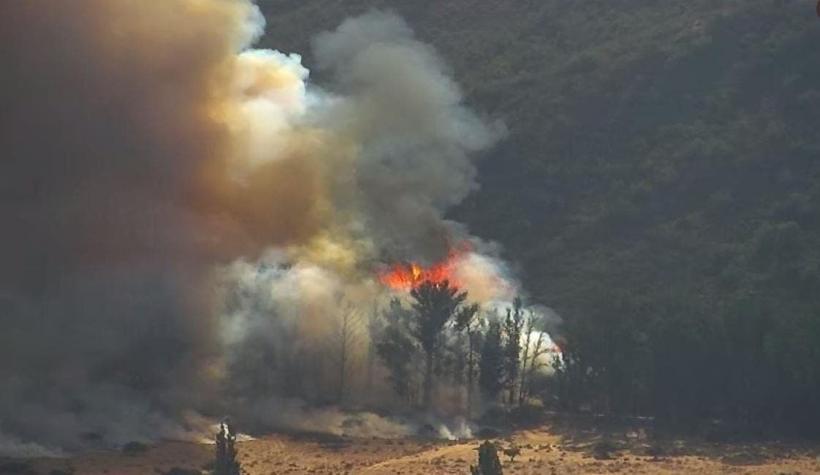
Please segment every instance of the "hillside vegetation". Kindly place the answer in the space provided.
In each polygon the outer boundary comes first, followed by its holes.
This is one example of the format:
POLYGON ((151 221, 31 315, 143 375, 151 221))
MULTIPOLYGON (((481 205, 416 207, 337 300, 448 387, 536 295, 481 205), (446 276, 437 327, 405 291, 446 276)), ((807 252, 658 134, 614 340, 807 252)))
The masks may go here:
POLYGON ((369 8, 390 8, 400 13, 424 40, 433 44, 451 67, 472 106, 506 122, 511 134, 480 162, 481 189, 452 214, 476 234, 503 244, 507 258, 518 265, 532 301, 552 306, 565 320, 558 330, 566 356, 545 398, 569 410, 585 406, 607 413, 651 415, 679 427, 717 420, 730 422, 748 431, 785 430, 817 434, 820 422, 820 190, 820 24, 810 0, 691 0, 683 3, 654 0, 447 0, 387 1, 273 0, 260 2, 269 24, 264 46, 307 53, 311 36, 369 8))

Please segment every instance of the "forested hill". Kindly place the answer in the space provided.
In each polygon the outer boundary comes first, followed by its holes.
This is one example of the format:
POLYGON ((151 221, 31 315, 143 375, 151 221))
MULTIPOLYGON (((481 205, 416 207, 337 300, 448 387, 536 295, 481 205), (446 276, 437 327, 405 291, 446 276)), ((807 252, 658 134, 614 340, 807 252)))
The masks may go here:
POLYGON ((559 396, 566 405, 589 402, 606 411, 665 414, 676 420, 691 415, 720 415, 745 423, 794 421, 807 412, 820 421, 820 295, 820 23, 811 0, 448 0, 386 1, 274 0, 260 2, 269 22, 265 46, 306 53, 310 36, 370 7, 394 9, 447 60, 473 107, 506 121, 511 135, 481 163, 481 189, 453 213, 478 235, 502 243, 510 260, 519 264, 532 299, 555 308, 566 320, 562 329, 568 354, 559 396))

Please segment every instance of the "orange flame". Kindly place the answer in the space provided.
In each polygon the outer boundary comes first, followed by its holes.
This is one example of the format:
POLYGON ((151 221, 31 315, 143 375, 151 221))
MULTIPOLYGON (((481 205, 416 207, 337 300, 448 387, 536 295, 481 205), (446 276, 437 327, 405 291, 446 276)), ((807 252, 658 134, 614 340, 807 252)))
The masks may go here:
POLYGON ((447 281, 456 288, 460 286, 455 272, 458 259, 471 249, 468 244, 462 244, 456 249, 450 252, 445 260, 426 267, 414 262, 397 263, 380 272, 378 276, 380 282, 387 287, 399 291, 409 291, 427 281, 437 284, 447 281))

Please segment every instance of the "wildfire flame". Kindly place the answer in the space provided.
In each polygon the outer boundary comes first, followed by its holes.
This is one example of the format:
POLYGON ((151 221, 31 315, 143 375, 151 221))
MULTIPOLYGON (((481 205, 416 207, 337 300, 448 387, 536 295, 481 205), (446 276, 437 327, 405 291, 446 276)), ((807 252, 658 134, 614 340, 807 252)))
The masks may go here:
POLYGON ((441 283, 446 280, 454 283, 453 281, 451 267, 447 261, 445 261, 426 268, 416 263, 398 263, 391 266, 386 270, 379 274, 379 279, 382 284, 394 290, 411 290, 426 281, 437 283, 441 283))
POLYGON ((460 287, 456 274, 457 261, 471 248, 466 244, 462 244, 456 249, 450 252, 446 259, 427 267, 414 262, 407 262, 395 263, 379 273, 378 277, 380 282, 387 287, 394 290, 405 291, 412 290, 424 282, 428 281, 437 284, 447 281, 454 286, 460 287))

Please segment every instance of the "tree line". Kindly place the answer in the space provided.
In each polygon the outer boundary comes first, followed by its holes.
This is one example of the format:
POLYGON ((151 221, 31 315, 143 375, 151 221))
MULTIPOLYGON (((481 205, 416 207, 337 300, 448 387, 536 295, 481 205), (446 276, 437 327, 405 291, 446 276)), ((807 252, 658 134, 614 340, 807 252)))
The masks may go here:
POLYGON ((660 428, 725 434, 770 435, 774 433, 817 437, 820 433, 820 321, 814 311, 796 301, 788 308, 774 305, 773 288, 769 292, 748 295, 712 313, 694 301, 670 298, 663 310, 614 293, 600 295, 600 310, 566 321, 562 328, 562 358, 556 362, 550 399, 562 410, 583 410, 612 415, 654 416, 660 428))
POLYGON ((607 416, 638 416, 654 418, 657 428, 678 431, 693 430, 722 435, 788 433, 817 436, 820 423, 820 330, 815 314, 796 306, 785 316, 760 294, 741 299, 712 316, 694 301, 670 294, 662 311, 634 297, 605 289, 590 297, 592 312, 563 321, 554 336, 560 345, 561 354, 552 354, 547 345, 543 317, 529 309, 517 297, 503 316, 468 302, 468 295, 449 284, 426 282, 411 291, 409 305, 395 299, 380 313, 378 330, 372 335, 376 354, 387 371, 391 387, 407 406, 431 409, 440 397, 456 398, 456 406, 469 416, 479 416, 478 408, 488 409, 501 403, 509 408, 535 402, 559 411, 592 413, 607 416), (544 371, 545 361, 551 361, 552 371, 544 371))
POLYGON ((516 298, 504 316, 482 309, 476 304, 468 302, 468 294, 446 282, 425 281, 410 291, 410 306, 395 298, 381 314, 383 326, 373 335, 376 353, 387 370, 392 388, 406 405, 430 410, 436 406, 436 397, 445 394, 456 399, 455 404, 464 414, 472 415, 477 407, 503 403, 510 406, 521 405, 530 397, 539 372, 544 366, 544 357, 550 349, 540 315, 526 308, 520 298, 516 298))

